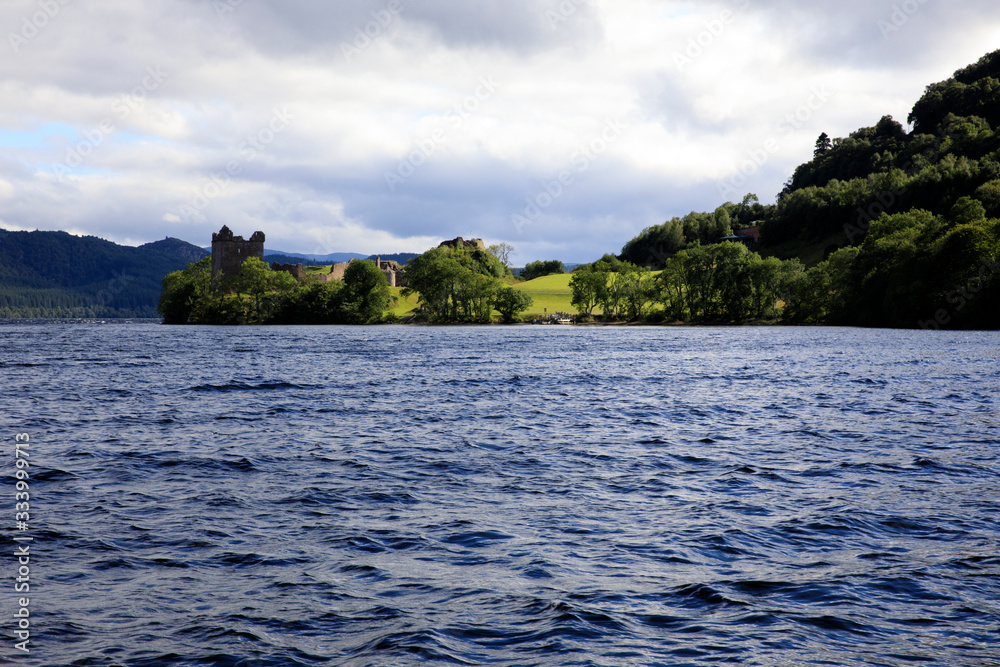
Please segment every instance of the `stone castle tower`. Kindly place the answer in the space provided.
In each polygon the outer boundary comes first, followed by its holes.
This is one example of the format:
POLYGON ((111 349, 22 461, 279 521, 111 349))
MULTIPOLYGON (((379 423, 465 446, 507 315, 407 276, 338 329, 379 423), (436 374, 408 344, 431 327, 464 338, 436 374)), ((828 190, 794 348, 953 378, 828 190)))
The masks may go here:
POLYGON ((223 226, 219 232, 212 235, 212 277, 214 278, 220 273, 224 275, 235 275, 240 271, 243 261, 249 257, 256 257, 263 260, 265 235, 260 231, 256 231, 247 242, 240 236, 234 236, 228 226, 223 226))

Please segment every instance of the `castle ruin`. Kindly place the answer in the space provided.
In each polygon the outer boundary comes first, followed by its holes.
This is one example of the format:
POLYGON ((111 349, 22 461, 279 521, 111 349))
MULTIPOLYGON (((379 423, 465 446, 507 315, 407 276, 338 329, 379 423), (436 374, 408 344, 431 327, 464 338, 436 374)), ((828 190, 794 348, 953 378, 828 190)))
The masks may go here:
POLYGON ((232 276, 238 274, 244 261, 250 257, 256 257, 263 261, 265 236, 263 232, 257 230, 248 241, 241 236, 234 236, 231 230, 225 224, 220 231, 212 234, 212 275, 213 279, 219 275, 232 276))
MULTIPOLYGON (((228 226, 223 226, 219 232, 212 235, 212 276, 214 280, 218 275, 231 276, 238 274, 244 261, 250 257, 256 257, 263 261, 265 234, 257 230, 248 241, 239 236, 234 236, 228 226)), ((343 280, 347 269, 351 262, 358 261, 353 259, 349 262, 332 264, 329 273, 317 273, 307 272, 300 263, 296 265, 272 263, 271 270, 287 272, 300 281, 308 280, 320 283, 326 283, 343 280)), ((390 287, 406 287, 405 270, 398 262, 390 260, 383 261, 378 256, 374 261, 379 270, 384 274, 390 287)), ((481 246, 482 241, 477 240, 481 246)))
POLYGON ((460 236, 455 239, 443 242, 438 246, 443 248, 445 247, 453 249, 462 248, 471 251, 477 249, 486 250, 486 246, 483 240, 478 238, 466 240, 460 236))
MULTIPOLYGON (((347 268, 355 261, 372 261, 370 260, 357 260, 353 259, 348 262, 332 264, 329 273, 307 272, 301 264, 294 265, 273 263, 270 268, 274 271, 285 271, 300 281, 307 280, 323 284, 331 282, 344 280, 347 268)), ((373 261, 386 278, 390 287, 407 287, 404 274, 405 269, 396 262, 391 260, 383 261, 379 257, 373 261)))

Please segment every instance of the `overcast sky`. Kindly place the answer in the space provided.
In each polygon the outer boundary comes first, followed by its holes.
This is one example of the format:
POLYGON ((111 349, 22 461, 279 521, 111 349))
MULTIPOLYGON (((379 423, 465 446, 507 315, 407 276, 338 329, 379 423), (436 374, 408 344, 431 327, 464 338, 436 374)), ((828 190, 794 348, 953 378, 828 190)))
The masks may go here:
POLYGON ((925 87, 1000 47, 1000 4, 993 0, 733 0, 726 2, 678 2, 664 0, 143 0, 3 0, 0 14, 0 227, 10 230, 63 230, 135 245, 172 236, 206 247, 223 223, 244 236, 263 230, 267 248, 306 253, 417 253, 457 235, 513 244, 517 264, 537 259, 588 261, 620 247, 646 226, 754 193, 770 204, 796 165, 808 159, 820 132, 841 137, 890 113, 902 123, 925 87))

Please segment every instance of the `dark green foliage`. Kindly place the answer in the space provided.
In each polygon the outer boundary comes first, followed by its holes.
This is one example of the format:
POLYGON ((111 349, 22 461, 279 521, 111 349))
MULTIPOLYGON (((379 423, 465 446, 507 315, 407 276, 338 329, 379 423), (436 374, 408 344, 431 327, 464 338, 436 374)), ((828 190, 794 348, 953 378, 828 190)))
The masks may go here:
POLYGON ((755 226, 760 221, 771 217, 768 208, 760 205, 755 194, 747 194, 740 204, 725 203, 711 213, 692 212, 681 218, 676 217, 662 224, 648 227, 623 247, 620 257, 623 261, 656 269, 664 266, 667 259, 680 250, 696 244, 705 245, 714 244, 741 228, 755 226))
POLYGON ((812 160, 798 167, 780 195, 773 215, 763 228, 764 242, 774 245, 796 240, 807 241, 823 238, 844 229, 849 244, 860 243, 869 224, 883 213, 900 213, 919 208, 945 217, 963 196, 978 196, 988 215, 1000 214, 1000 198, 986 185, 1000 178, 1000 139, 995 130, 1000 124, 1000 50, 983 57, 978 63, 958 71, 952 79, 929 86, 908 117, 914 128, 912 134, 887 115, 875 125, 828 142, 820 135, 812 160))
POLYGON ((249 258, 244 261, 239 275, 212 280, 210 258, 164 277, 159 309, 167 325, 188 323, 237 325, 244 324, 369 324, 381 321, 383 312, 390 304, 391 296, 384 274, 370 261, 355 261, 347 268, 344 281, 322 284, 308 282, 300 283, 288 273, 272 270, 259 259, 249 258))
POLYGON ((549 261, 539 261, 529 262, 524 268, 521 275, 526 281, 549 275, 566 273, 564 263, 556 259, 549 261))
POLYGON ((913 124, 915 133, 931 133, 943 120, 947 114, 952 113, 961 116, 977 116, 986 120, 991 126, 996 127, 1000 124, 1000 51, 996 51, 983 57, 975 64, 957 71, 951 79, 928 86, 920 100, 916 103, 907 120, 913 124))
POLYGON ((94 237, 78 237, 62 232, 9 232, 0 230, 0 317, 20 318, 71 317, 156 317, 162 279, 169 273, 183 268, 193 256, 206 256, 201 249, 173 238, 137 248, 119 245, 94 237))
POLYGON ((503 322, 508 323, 514 322, 519 314, 525 311, 533 304, 533 300, 531 296, 522 291, 506 285, 505 287, 499 288, 495 296, 494 307, 501 315, 503 322))
POLYGON ((490 253, 480 248, 471 249, 460 246, 455 248, 445 247, 434 248, 408 262, 406 274, 408 286, 404 294, 419 293, 419 302, 430 320, 436 322, 453 322, 486 323, 491 322, 494 303, 502 287, 500 279, 508 273, 507 268, 490 253))
POLYGON ((379 320, 391 301, 391 295, 386 277, 373 261, 366 260, 353 262, 347 267, 336 310, 340 322, 347 324, 368 324, 379 320))
POLYGON ((607 263, 599 261, 593 264, 583 265, 574 272, 569 284, 572 290, 572 305, 577 308, 578 312, 586 317, 590 317, 595 307, 601 303, 606 297, 608 278, 610 272, 607 263))
POLYGON ((778 318, 778 302, 787 296, 795 282, 801 278, 802 266, 797 260, 782 262, 773 258, 764 259, 741 244, 727 242, 708 246, 699 246, 684 250, 668 260, 664 269, 657 279, 659 296, 666 317, 672 320, 702 322, 742 322, 778 318))
POLYGON ((835 178, 842 181, 865 177, 874 171, 873 166, 881 165, 884 169, 893 166, 893 160, 906 146, 906 134, 901 125, 889 116, 885 116, 873 127, 863 128, 852 133, 847 137, 830 140, 828 149, 821 150, 818 141, 813 160, 798 167, 779 198, 786 196, 792 192, 807 187, 822 187, 835 178))
POLYGON ((824 154, 831 150, 832 146, 832 140, 824 131, 817 140, 814 151, 814 158, 822 157, 824 154))
POLYGON ((340 313, 340 300, 338 296, 343 287, 343 283, 338 281, 327 283, 318 283, 306 284, 299 288, 285 303, 275 318, 275 323, 286 324, 319 325, 338 324, 340 313))
POLYGON ((795 285, 784 318, 793 322, 821 324, 843 324, 878 327, 929 328, 1000 328, 1000 311, 995 307, 1000 280, 1000 220, 986 220, 978 200, 963 197, 952 209, 950 217, 916 209, 895 215, 884 214, 872 223, 861 247, 837 250, 828 260, 809 270, 795 285))
POLYGON ((173 272, 165 277, 162 282, 162 290, 158 305, 158 310, 162 315, 166 324, 185 324, 192 318, 194 309, 199 299, 209 292, 211 279, 211 258, 207 257, 197 262, 189 265, 182 271, 173 272))

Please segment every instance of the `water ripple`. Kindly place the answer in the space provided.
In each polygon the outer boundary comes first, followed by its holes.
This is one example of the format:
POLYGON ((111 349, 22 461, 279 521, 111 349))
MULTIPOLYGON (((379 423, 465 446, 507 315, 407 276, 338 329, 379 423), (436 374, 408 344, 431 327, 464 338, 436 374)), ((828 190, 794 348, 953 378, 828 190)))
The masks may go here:
POLYGON ((996 398, 1000 334, 748 328, 178 328, 132 325, 16 325, 0 327, 0 364, 8 426, 32 436, 33 573, 45 582, 33 600, 33 652, 26 665, 717 665, 998 665, 1000 577, 1000 410, 996 398))

